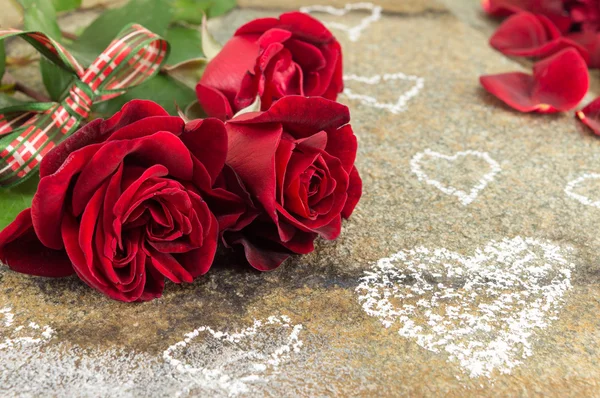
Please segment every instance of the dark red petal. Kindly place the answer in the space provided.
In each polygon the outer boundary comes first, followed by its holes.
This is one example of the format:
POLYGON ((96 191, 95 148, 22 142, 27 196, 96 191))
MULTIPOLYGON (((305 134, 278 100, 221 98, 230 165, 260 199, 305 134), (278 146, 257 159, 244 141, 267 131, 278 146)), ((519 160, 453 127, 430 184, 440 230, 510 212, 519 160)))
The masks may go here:
POLYGON ((581 110, 576 113, 576 114, 580 121, 591 129, 596 135, 600 135, 600 98, 596 98, 595 100, 581 110))
POLYGON ((325 239, 330 240, 334 240, 338 238, 341 232, 341 216, 337 216, 328 224, 323 226, 316 229, 315 230, 319 235, 325 239))
POLYGON ((170 254, 160 252, 150 248, 149 253, 150 262, 155 269, 167 278, 175 283, 179 283, 186 282, 191 283, 193 279, 192 275, 170 254))
POLYGON ((267 48, 270 44, 275 43, 281 43, 287 41, 292 35, 292 33, 286 30, 274 28, 268 30, 259 37, 258 43, 261 48, 267 48))
POLYGON ((335 39, 332 34, 320 21, 309 15, 298 11, 294 11, 292 12, 285 13, 279 16, 280 23, 279 28, 289 30, 294 34, 294 38, 299 38, 305 41, 316 43, 327 43, 335 39))
POLYGON ((573 49, 567 49, 535 64, 533 76, 518 72, 495 75, 483 76, 479 79, 485 89, 513 108, 522 112, 529 112, 536 111, 542 113, 552 113, 572 109, 581 101, 587 92, 589 85, 589 77, 586 63, 579 53, 573 49))
POLYGON ((281 123, 286 132, 294 133, 294 138, 304 138, 320 131, 339 127, 346 124, 350 121, 350 114, 347 107, 336 102, 319 97, 286 96, 274 103, 267 111, 260 113, 249 113, 241 115, 230 121, 231 124, 236 124, 281 123))
POLYGON ((212 265, 216 252, 218 240, 219 226, 217 221, 213 214, 209 214, 209 219, 201 220, 200 222, 204 223, 204 227, 207 232, 202 246, 196 250, 180 255, 175 255, 176 258, 182 265, 194 278, 207 273, 212 265))
POLYGON ((72 199, 73 211, 75 215, 79 215, 93 194, 104 180, 114 173, 126 156, 135 156, 136 162, 149 166, 157 164, 162 164, 169 170, 169 174, 176 178, 188 181, 193 178, 193 163, 189 151, 178 137, 170 133, 164 132, 158 132, 152 135, 131 140, 106 142, 89 161, 81 173, 73 191, 72 199))
POLYGON ((343 218, 348 219, 353 212, 362 195, 362 181, 359 175, 358 171, 355 166, 351 172, 349 177, 348 198, 344 207, 341 214, 343 218))
POLYGON ((511 17, 502 24, 495 33, 490 40, 490 45, 499 51, 507 55, 545 58, 554 54, 566 48, 574 48, 581 53, 587 64, 589 61, 589 53, 585 48, 572 40, 561 36, 560 30, 546 17, 542 15, 536 15, 526 12, 522 12, 511 17))
POLYGON ((331 155, 338 158, 342 163, 343 168, 349 173, 353 168, 358 147, 357 139, 350 125, 346 125, 336 131, 329 132, 327 144, 325 151, 331 155))
POLYGON ((223 93, 214 88, 205 85, 200 82, 196 87, 196 95, 201 106, 207 115, 223 120, 229 119, 234 116, 230 103, 223 93))
POLYGON ((263 246, 257 244, 244 235, 235 233, 237 237, 230 242, 231 245, 238 244, 243 246, 246 259, 252 267, 260 271, 269 271, 278 268, 284 261, 290 257, 291 253, 284 248, 277 248, 277 245, 267 245, 263 246))
POLYGON ((587 50, 590 58, 588 64, 590 68, 600 68, 600 34, 595 32, 579 32, 567 35, 566 39, 571 40, 577 43, 587 50))
POLYGON ((180 117, 172 116, 152 116, 131 123, 113 132, 108 141, 132 139, 148 136, 157 132, 169 132, 179 137, 183 132, 185 123, 180 117))
POLYGON ((343 80, 343 63, 342 50, 340 44, 336 41, 330 45, 332 49, 337 55, 337 62, 329 61, 335 65, 328 88, 321 96, 327 99, 334 100, 338 99, 337 98, 338 94, 342 92, 344 87, 343 80))
POLYGON ((235 32, 234 36, 246 35, 251 34, 261 34, 270 29, 276 28, 279 24, 279 19, 270 17, 268 18, 261 18, 255 19, 249 22, 242 26, 235 32))
POLYGON ((228 145, 227 132, 222 121, 212 118, 192 121, 186 125, 184 134, 180 137, 182 141, 190 151, 202 164, 208 173, 213 183, 215 182, 225 163, 228 145))
POLYGON ((227 163, 238 175, 248 190, 264 207, 268 215, 275 221, 277 217, 275 209, 276 187, 275 162, 275 153, 281 139, 282 133, 281 125, 274 123, 266 123, 262 125, 248 125, 240 123, 233 124, 229 121, 226 125, 228 136, 228 146, 227 163))
POLYGON ((14 271, 31 275, 49 277, 62 277, 72 275, 74 271, 69 258, 64 250, 53 250, 43 245, 36 236, 31 219, 31 209, 26 209, 17 216, 15 220, 0 233, 0 261, 6 264, 14 271))
POLYGON ((572 21, 566 12, 563 5, 563 0, 482 0, 482 7, 484 11, 493 16, 500 17, 504 17, 522 11, 528 11, 537 14, 541 14, 549 18, 558 28, 562 32, 566 32, 570 29, 572 21))
POLYGON ((83 127, 69 137, 63 142, 48 153, 43 159, 40 165, 40 177, 44 177, 51 174, 55 173, 60 167, 71 153, 85 146, 103 141, 106 137, 101 127, 104 122, 102 119, 96 119, 83 127))
POLYGON ((63 216, 66 197, 72 181, 85 166, 89 160, 98 150, 104 144, 96 144, 84 147, 69 155, 67 159, 64 163, 56 172, 41 179, 37 190, 32 202, 32 218, 34 227, 37 235, 42 243, 47 247, 58 250, 63 248, 63 243, 60 232, 61 224, 61 220, 63 216))
MULTIPOLYGON (((257 41, 259 36, 234 36, 227 42, 218 55, 207 64, 200 81, 200 85, 212 88, 216 91, 222 93, 229 102, 233 101, 241 86, 244 78, 248 72, 253 72, 258 58, 260 54, 260 47, 257 41)), ((200 96, 200 103, 204 105, 207 102, 200 96)), ((217 115, 208 114, 212 116, 217 115)))

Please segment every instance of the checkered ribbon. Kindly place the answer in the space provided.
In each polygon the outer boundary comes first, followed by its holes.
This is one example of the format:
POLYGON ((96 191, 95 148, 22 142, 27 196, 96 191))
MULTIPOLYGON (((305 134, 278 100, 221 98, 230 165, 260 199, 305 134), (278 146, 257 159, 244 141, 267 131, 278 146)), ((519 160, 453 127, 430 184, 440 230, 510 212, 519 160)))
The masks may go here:
POLYGON ((45 155, 76 130, 89 115, 93 104, 122 95, 128 89, 142 83, 157 73, 164 62, 169 51, 168 42, 141 26, 135 24, 124 28, 103 53, 86 69, 61 45, 43 33, 0 29, 0 40, 18 35, 31 44, 44 56, 57 65, 76 75, 73 85, 64 93, 64 99, 59 103, 31 103, 0 109, 0 171, 0 188, 16 185, 33 175, 45 155))

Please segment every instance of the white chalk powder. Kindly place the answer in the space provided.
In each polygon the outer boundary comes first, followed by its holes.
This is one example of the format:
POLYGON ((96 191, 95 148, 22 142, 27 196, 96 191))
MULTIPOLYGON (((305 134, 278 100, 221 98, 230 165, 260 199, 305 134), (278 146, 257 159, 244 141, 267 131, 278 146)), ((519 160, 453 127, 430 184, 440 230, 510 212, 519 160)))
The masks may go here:
POLYGON ((470 377, 490 377, 494 371, 507 374, 532 354, 532 342, 536 333, 547 327, 550 321, 556 318, 565 292, 571 288, 571 271, 574 265, 567 260, 569 252, 549 242, 528 238, 517 237, 499 242, 492 241, 482 250, 477 250, 473 256, 466 257, 443 248, 431 250, 423 247, 401 251, 389 258, 381 259, 362 279, 356 290, 364 310, 370 315, 379 318, 385 327, 398 327, 399 335, 413 340, 422 347, 436 353, 447 353, 449 360, 458 363, 470 377))
POLYGON ((425 151, 417 153, 413 157, 410 162, 411 171, 416 175, 419 180, 435 187, 446 194, 456 196, 463 205, 468 205, 474 201, 482 190, 490 183, 501 170, 500 166, 488 153, 471 150, 458 152, 453 155, 445 155, 427 148, 425 151), (445 184, 426 174, 423 170, 421 164, 426 158, 435 159, 443 159, 452 162, 468 156, 476 157, 483 160, 488 163, 489 167, 473 187, 467 192, 445 184))
POLYGON ((355 26, 348 26, 346 23, 336 22, 327 23, 327 26, 331 28, 341 30, 347 33, 350 40, 354 42, 358 40, 364 30, 368 28, 372 23, 378 21, 381 17, 382 7, 371 3, 364 2, 362 3, 354 3, 346 4, 344 8, 337 8, 330 6, 316 5, 301 7, 299 11, 306 13, 326 13, 338 17, 342 17, 353 11, 368 11, 369 15, 365 17, 355 26))
POLYGON ((380 109, 386 110, 394 114, 398 114, 407 110, 407 105, 409 101, 418 95, 424 86, 424 78, 406 74, 399 72, 397 73, 380 75, 376 75, 368 77, 355 75, 353 74, 344 76, 344 81, 349 83, 353 81, 368 85, 375 85, 384 84, 389 85, 389 81, 400 80, 411 82, 413 84, 411 88, 399 95, 396 102, 383 102, 371 95, 358 93, 347 87, 344 89, 343 94, 353 100, 357 100, 364 105, 380 109))
POLYGON ((302 326, 293 324, 288 316, 272 316, 263 321, 257 320, 249 327, 238 332, 217 332, 204 326, 187 334, 184 340, 168 348, 161 357, 122 350, 86 350, 63 343, 55 343, 51 338, 54 332, 48 327, 35 324, 18 325, 9 307, 0 310, 5 317, 4 327, 0 329, 3 342, 0 346, 0 396, 38 397, 51 391, 53 396, 100 397, 122 397, 141 396, 154 397, 193 396, 230 397, 242 393, 253 394, 255 387, 267 386, 269 379, 278 373, 278 369, 301 350, 302 344, 300 337, 302 326), (6 319, 13 319, 8 327, 6 319))

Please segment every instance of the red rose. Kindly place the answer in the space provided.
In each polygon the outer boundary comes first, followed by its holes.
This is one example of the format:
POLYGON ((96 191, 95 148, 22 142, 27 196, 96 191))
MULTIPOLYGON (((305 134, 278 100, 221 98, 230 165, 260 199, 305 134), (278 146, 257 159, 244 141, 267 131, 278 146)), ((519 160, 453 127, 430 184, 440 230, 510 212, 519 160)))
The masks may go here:
POLYGON ((343 88, 342 71, 342 54, 340 45, 330 31, 318 21, 310 16, 299 12, 284 13, 278 18, 265 18, 252 21, 238 29, 233 38, 229 40, 219 54, 209 62, 196 89, 197 95, 200 103, 208 114, 224 120, 230 118, 238 111, 251 105, 259 94, 261 98, 263 111, 268 109, 274 101, 288 95, 320 96, 334 101, 343 88))
POLYGON ((330 240, 337 238, 341 229, 341 218, 349 218, 361 195, 362 183, 354 164, 357 150, 357 140, 350 125, 348 108, 338 103, 317 97, 288 96, 276 101, 268 111, 242 114, 226 123, 228 138, 228 153, 226 162, 233 172, 225 169, 222 176, 231 190, 251 202, 256 211, 249 217, 241 218, 237 224, 225 230, 223 238, 227 245, 243 245, 247 259, 254 268, 261 270, 274 269, 293 253, 305 254, 314 250, 313 240, 319 235, 330 240))
POLYGON ((165 277, 176 283, 189 282, 208 271, 215 255, 219 229, 217 220, 203 199, 207 195, 214 195, 210 187, 224 165, 227 147, 227 137, 223 123, 216 119, 199 120, 186 125, 181 118, 171 116, 157 104, 149 101, 131 101, 109 120, 97 120, 85 126, 46 156, 41 163, 40 172, 41 179, 31 207, 20 214, 15 221, 0 233, 0 259, 15 271, 35 275, 59 277, 75 273, 87 284, 114 299, 125 301, 148 300, 161 296, 165 277))

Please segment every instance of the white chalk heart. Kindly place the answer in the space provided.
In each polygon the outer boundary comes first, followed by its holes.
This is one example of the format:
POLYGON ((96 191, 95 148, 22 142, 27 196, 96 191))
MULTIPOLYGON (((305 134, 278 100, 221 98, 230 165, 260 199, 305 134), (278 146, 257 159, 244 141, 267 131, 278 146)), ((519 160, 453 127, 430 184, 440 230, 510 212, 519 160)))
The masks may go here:
POLYGON ((348 98, 359 101, 364 105, 386 110, 394 114, 402 113, 406 110, 408 101, 417 96, 424 86, 424 79, 418 76, 406 75, 402 73, 378 75, 369 77, 353 75, 348 75, 344 76, 344 81, 349 82, 354 81, 369 85, 378 85, 383 82, 389 88, 388 82, 396 80, 402 80, 412 82, 413 86, 407 91, 399 95, 396 102, 383 102, 370 95, 366 94, 357 93, 346 87, 343 92, 348 98))
POLYGON ((412 172, 415 173, 420 181, 424 181, 428 184, 434 186, 446 194, 456 196, 462 204, 466 206, 474 201, 477 197, 480 191, 484 189, 495 177, 501 170, 500 165, 486 152, 482 152, 470 150, 458 152, 453 155, 446 155, 427 149, 423 152, 419 152, 411 159, 410 164, 412 172), (489 164, 489 171, 483 175, 473 187, 467 192, 456 188, 452 186, 446 185, 437 180, 430 177, 422 170, 421 163, 425 157, 443 159, 452 162, 468 156, 478 157, 489 164))
POLYGON ((266 372, 273 374, 281 364, 288 360, 294 352, 298 352, 303 344, 299 337, 303 325, 292 325, 289 316, 270 316, 266 321, 256 320, 252 326, 234 333, 215 331, 207 326, 203 326, 187 334, 184 340, 169 347, 163 354, 163 359, 183 375, 189 375, 194 383, 205 391, 222 392, 232 395, 249 391, 249 384, 263 382, 267 380, 266 372))
POLYGON ((562 302, 562 297, 571 287, 571 272, 574 267, 567 259, 571 249, 563 249, 547 241, 518 237, 498 242, 492 241, 482 250, 477 250, 473 256, 467 257, 443 248, 432 250, 423 247, 401 251, 388 258, 381 259, 362 279, 357 289, 358 299, 367 314, 379 318, 385 327, 399 325, 399 335, 416 341, 422 347, 433 352, 446 352, 450 361, 457 362, 470 377, 490 377, 494 371, 507 374, 524 359, 532 355, 532 340, 534 333, 547 327, 550 320, 555 319, 562 302))
POLYGON ((372 23, 380 19, 382 10, 382 7, 369 3, 351 3, 345 5, 345 7, 341 9, 330 6, 316 5, 301 7, 299 11, 309 14, 317 12, 329 14, 335 16, 342 17, 352 11, 370 11, 370 14, 361 20, 359 24, 352 26, 337 22, 327 23, 329 27, 341 30, 347 33, 351 41, 357 41, 363 31, 372 23))
POLYGON ((587 180, 600 179, 600 174, 594 173, 590 173, 588 174, 584 174, 578 178, 574 180, 569 182, 565 188, 565 193, 569 196, 575 199, 581 203, 585 205, 591 206, 595 207, 600 208, 600 201, 595 201, 586 196, 578 194, 574 192, 575 187, 587 180))

